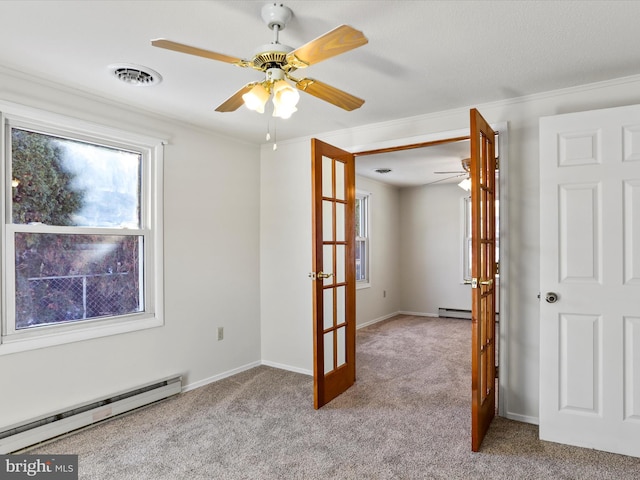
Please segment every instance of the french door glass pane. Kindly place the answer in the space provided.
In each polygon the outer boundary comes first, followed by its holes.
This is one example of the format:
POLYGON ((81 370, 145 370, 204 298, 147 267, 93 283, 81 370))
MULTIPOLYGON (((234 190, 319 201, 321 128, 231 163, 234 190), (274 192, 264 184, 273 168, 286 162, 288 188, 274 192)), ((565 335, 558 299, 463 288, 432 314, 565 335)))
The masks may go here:
POLYGON ((341 203, 336 203, 336 236, 335 241, 345 241, 345 205, 341 203))
MULTIPOLYGON (((325 274, 329 274, 333 273, 333 245, 323 245, 323 271, 325 274)), ((333 284, 335 277, 323 278, 323 285, 333 284)))
POLYGON ((346 279, 346 271, 345 273, 346 265, 346 250, 344 245, 336 245, 336 262, 335 283, 344 283, 346 279))
POLYGON ((345 189, 345 181, 344 174, 345 170, 343 162, 336 161, 335 165, 336 187, 335 198, 341 200, 346 200, 345 189))
POLYGON ((143 311, 144 307, 141 265, 143 250, 142 236, 106 235, 51 234, 17 232, 15 236, 15 295, 16 329, 24 329, 36 326, 76 321, 107 316, 117 316, 143 311))
POLYGON ((323 290, 323 310, 324 308, 323 317, 323 328, 327 329, 332 327, 334 323, 334 312, 333 305, 334 307, 333 298, 334 300, 333 291, 334 291, 331 287, 323 290))
POLYGON ((322 196, 330 198, 333 197, 332 169, 333 160, 328 157, 322 157, 322 196))
POLYGON ((342 286, 335 289, 336 293, 335 292, 337 308, 337 313, 336 324, 338 325, 342 324, 346 321, 345 314, 345 297, 346 287, 342 286))
POLYGON ((341 327, 336 331, 337 339, 337 363, 336 367, 340 367, 342 365, 346 363, 346 327, 341 327))
POLYGON ((323 209, 322 213, 323 217, 322 223, 323 221, 323 241, 333 241, 333 202, 329 201, 322 201, 323 209))
POLYGON ((333 359, 334 349, 333 338, 336 332, 332 331, 324 334, 324 373, 326 374, 334 370, 334 357, 333 359))

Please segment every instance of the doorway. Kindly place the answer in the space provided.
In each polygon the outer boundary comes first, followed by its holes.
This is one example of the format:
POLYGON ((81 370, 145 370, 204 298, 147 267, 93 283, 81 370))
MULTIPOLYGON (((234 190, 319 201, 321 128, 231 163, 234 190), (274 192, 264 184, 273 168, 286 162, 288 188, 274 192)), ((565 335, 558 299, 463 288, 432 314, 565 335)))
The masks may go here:
MULTIPOLYGON (((500 312, 500 321, 498 325, 498 343, 496 347, 499 357, 500 370, 497 389, 498 396, 497 403, 498 414, 502 416, 506 415, 508 400, 507 380, 508 376, 509 356, 508 346, 506 342, 508 326, 509 298, 508 294, 509 282, 509 243, 503 242, 499 248, 500 279, 497 286, 497 299, 496 310, 500 312)), ((407 150, 423 151, 443 145, 466 142, 468 149, 468 140, 469 130, 465 129, 416 136, 398 140, 373 143, 351 147, 349 150, 355 152, 356 166, 363 153, 373 156, 401 152, 407 150)), ((499 174, 496 184, 498 195, 499 210, 498 237, 507 238, 508 224, 508 164, 508 135, 507 124, 503 122, 491 126, 496 133, 496 155, 499 159, 499 174)), ((358 329, 369 323, 374 323, 385 318, 377 318, 373 322, 361 321, 357 324, 358 329)), ((455 239, 456 246, 462 242, 455 239)), ((371 249, 375 251, 375 244, 371 249)), ((449 177, 450 182, 455 180, 449 177)), ((467 287, 466 293, 470 292, 467 287)))
MULTIPOLYGON (((312 138, 313 258, 314 302, 314 404, 319 408, 352 385, 355 380, 355 293, 356 275, 348 273, 349 268, 355 274, 356 222, 351 214, 356 211, 355 174, 355 154, 312 138), (337 274, 347 269, 347 276, 337 274)), ((496 133, 475 108, 470 113, 470 157, 469 170, 471 183, 472 213, 472 289, 472 450, 477 451, 495 413, 496 389, 496 351, 495 320, 497 259, 495 255, 495 203, 498 191, 495 184, 496 153, 503 150, 496 146, 496 133)), ((465 138, 441 135, 438 139, 402 146, 394 146, 373 150, 358 150, 358 155, 363 155, 421 148, 434 144, 456 142, 465 138)), ((508 283, 502 282, 500 288, 506 288, 508 283)))

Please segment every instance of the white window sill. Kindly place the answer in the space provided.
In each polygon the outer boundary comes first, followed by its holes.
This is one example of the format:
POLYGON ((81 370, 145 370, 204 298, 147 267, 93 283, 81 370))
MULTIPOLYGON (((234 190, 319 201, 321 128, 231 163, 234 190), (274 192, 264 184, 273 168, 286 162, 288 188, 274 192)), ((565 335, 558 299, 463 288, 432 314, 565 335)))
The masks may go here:
POLYGON ((367 288, 371 288, 371 283, 367 281, 359 281, 361 282, 356 282, 356 290, 364 289, 367 288))
POLYGON ((61 332, 27 338, 12 339, 4 336, 0 345, 0 356, 20 352, 92 339, 163 326, 164 322, 162 318, 157 316, 148 316, 148 317, 133 321, 102 325, 93 325, 86 328, 79 328, 73 331, 61 332))

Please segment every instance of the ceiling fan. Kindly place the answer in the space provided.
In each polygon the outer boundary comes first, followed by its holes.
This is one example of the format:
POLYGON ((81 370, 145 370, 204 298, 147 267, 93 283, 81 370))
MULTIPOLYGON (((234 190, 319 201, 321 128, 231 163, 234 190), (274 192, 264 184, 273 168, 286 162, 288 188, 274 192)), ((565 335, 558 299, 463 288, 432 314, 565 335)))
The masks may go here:
POLYGON ((469 177, 469 173, 471 160, 470 158, 461 159, 461 163, 462 171, 435 171, 434 174, 444 174, 448 175, 447 177, 437 180, 430 182, 424 186, 442 182, 461 177, 466 177, 457 185, 469 192, 471 186, 469 177))
MULTIPOLYGON (((461 159, 461 166, 463 170, 461 171, 435 171, 434 174, 446 174, 460 176, 464 176, 469 174, 470 165, 471 159, 469 158, 464 158, 466 159, 461 159)), ((449 177, 452 178, 454 177, 449 177)))
POLYGON ((274 41, 269 44, 261 45, 250 60, 242 59, 163 39, 152 40, 151 44, 157 47, 228 63, 245 68, 249 67, 264 73, 266 78, 260 82, 251 82, 241 88, 215 109, 220 112, 229 112, 237 110, 243 103, 251 109, 262 113, 269 98, 273 93, 274 117, 288 118, 296 109, 299 94, 285 79, 292 81, 296 88, 329 103, 348 111, 356 109, 364 104, 364 100, 312 78, 294 78, 291 73, 366 44, 368 40, 363 33, 347 25, 342 25, 296 49, 280 43, 278 37, 292 16, 292 10, 280 3, 271 3, 264 6, 261 12, 262 18, 270 29, 274 31, 274 41))

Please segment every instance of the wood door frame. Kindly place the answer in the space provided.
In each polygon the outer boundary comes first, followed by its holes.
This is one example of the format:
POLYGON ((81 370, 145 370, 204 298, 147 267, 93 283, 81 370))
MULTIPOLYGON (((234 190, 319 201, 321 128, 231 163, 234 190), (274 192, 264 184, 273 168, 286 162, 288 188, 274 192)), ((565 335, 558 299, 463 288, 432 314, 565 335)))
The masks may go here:
MULTIPOLYGON (((507 342, 509 317, 509 246, 507 242, 500 242, 500 263, 499 302, 500 319, 498 334, 499 338, 498 353, 500 369, 498 384, 498 414, 506 418, 511 418, 509 414, 509 397, 506 380, 508 376, 509 362, 509 350, 507 342)), ((470 139, 470 126, 468 128, 402 138, 389 141, 369 143, 350 147, 346 149, 354 154, 356 160, 360 156, 388 153, 411 149, 424 148, 441 144, 466 140, 470 139)), ((508 209, 508 186, 507 182, 508 174, 508 124, 504 122, 489 125, 498 134, 496 144, 500 159, 500 170, 498 191, 500 202, 500 214, 499 237, 505 239, 509 238, 507 233, 509 224, 508 209)))

